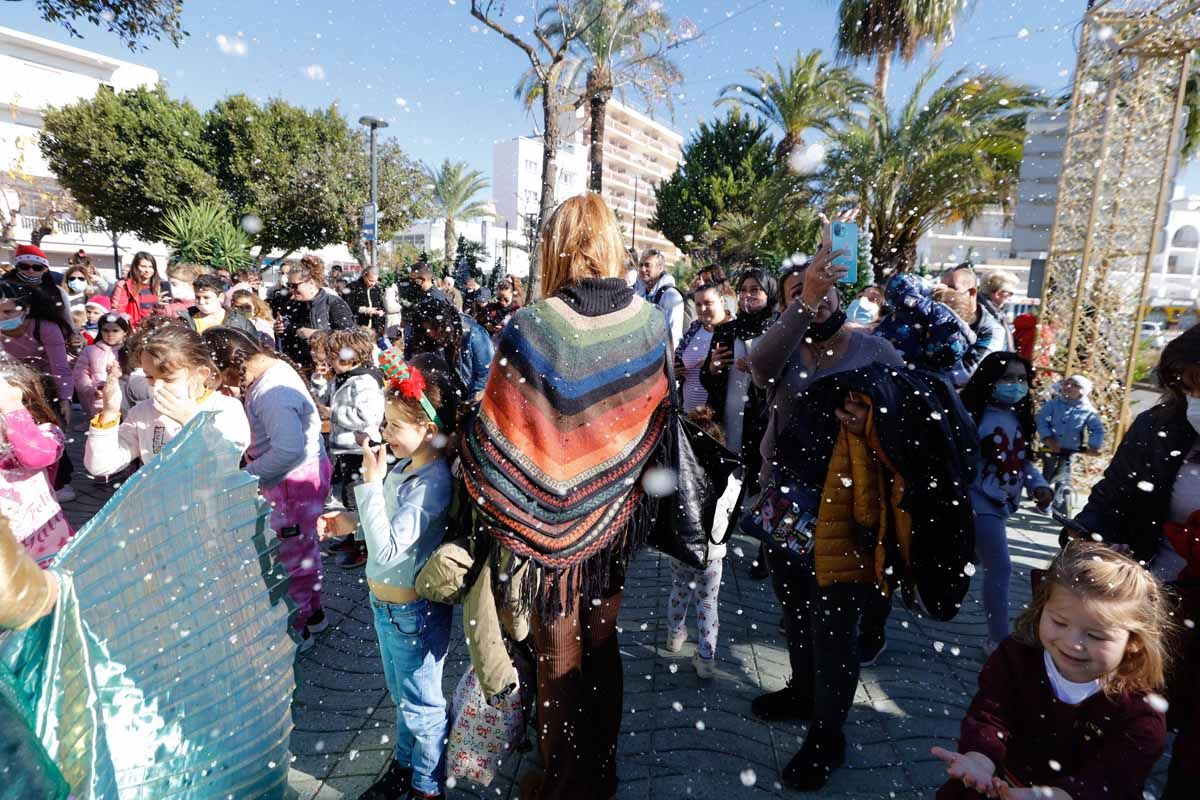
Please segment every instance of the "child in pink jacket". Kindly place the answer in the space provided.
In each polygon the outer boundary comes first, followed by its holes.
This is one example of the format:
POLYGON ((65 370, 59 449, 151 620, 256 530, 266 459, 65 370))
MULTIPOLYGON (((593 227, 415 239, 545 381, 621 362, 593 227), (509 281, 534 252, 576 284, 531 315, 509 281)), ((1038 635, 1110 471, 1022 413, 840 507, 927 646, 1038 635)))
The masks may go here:
POLYGON ((109 313, 101 317, 98 323, 98 333, 95 343, 85 347, 75 363, 74 372, 75 391, 84 413, 84 423, 100 411, 99 394, 105 383, 112 364, 119 364, 120 357, 126 338, 131 332, 131 325, 121 314, 109 313))
POLYGON ((53 482, 57 464, 63 453, 65 439, 51 405, 46 399, 40 375, 28 366, 12 361, 0 362, 0 514, 9 520, 11 531, 40 566, 46 568, 73 533, 55 497, 53 482))

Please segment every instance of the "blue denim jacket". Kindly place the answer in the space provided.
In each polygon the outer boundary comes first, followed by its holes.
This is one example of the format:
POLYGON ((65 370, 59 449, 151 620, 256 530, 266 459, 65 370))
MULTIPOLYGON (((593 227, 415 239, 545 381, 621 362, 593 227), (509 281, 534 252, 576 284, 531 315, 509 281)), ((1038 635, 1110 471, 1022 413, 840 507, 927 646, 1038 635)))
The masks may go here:
POLYGON ((414 588, 416 576, 431 554, 442 542, 445 535, 452 496, 452 477, 445 459, 439 458, 419 469, 407 473, 403 471, 409 460, 399 461, 382 482, 364 483, 354 488, 361 524, 357 535, 366 542, 368 554, 366 573, 369 580, 401 588, 414 588))
POLYGON ((463 315, 464 338, 460 350, 457 370, 459 377, 468 390, 468 397, 475 397, 485 389, 491 364, 494 354, 494 346, 485 329, 470 317, 463 315))
POLYGON ((1070 403, 1059 395, 1048 400, 1037 413, 1036 418, 1038 433, 1043 442, 1050 438, 1056 439, 1063 450, 1079 451, 1083 449, 1085 429, 1087 434, 1087 446, 1094 449, 1100 448, 1103 444, 1105 432, 1102 420, 1097 412, 1088 402, 1070 403))

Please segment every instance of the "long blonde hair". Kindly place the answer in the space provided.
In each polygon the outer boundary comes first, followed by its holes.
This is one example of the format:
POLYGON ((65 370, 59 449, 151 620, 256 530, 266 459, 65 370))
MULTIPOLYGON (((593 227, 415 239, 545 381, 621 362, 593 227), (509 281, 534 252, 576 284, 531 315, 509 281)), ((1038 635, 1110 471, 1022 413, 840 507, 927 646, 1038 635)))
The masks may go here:
POLYGON ((542 294, 547 297, 553 295, 564 286, 584 278, 609 278, 622 276, 625 253, 618 224, 612 211, 597 193, 589 192, 566 199, 553 213, 546 225, 540 251, 542 274, 542 294))
POLYGON ((1104 693, 1113 696, 1127 692, 1156 690, 1164 685, 1168 659, 1165 642, 1171 626, 1167 600, 1157 580, 1142 566, 1106 546, 1093 542, 1071 541, 1055 559, 1041 580, 1030 604, 1016 622, 1014 636, 1027 645, 1041 647, 1038 632, 1042 615, 1055 587, 1074 593, 1113 626, 1128 631, 1129 638, 1122 661, 1116 671, 1103 679, 1104 693))

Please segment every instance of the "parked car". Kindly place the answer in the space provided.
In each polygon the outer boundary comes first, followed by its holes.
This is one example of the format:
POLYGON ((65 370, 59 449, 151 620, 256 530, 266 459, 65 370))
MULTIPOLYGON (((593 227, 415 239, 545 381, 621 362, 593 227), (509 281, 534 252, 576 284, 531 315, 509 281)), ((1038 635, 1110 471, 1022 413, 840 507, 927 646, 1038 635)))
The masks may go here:
POLYGON ((1150 346, 1160 350, 1166 345, 1165 327, 1164 323, 1153 321, 1143 321, 1141 325, 1141 341, 1148 343, 1150 346))

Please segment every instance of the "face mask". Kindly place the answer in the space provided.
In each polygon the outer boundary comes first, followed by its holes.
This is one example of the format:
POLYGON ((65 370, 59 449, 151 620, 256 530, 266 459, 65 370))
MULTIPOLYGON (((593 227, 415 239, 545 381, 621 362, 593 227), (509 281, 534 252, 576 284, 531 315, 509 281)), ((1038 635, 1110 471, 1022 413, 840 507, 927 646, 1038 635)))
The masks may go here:
POLYGON ((993 399, 1001 404, 1014 405, 1024 399, 1028 393, 1029 389, 1028 385, 1024 383, 999 383, 994 387, 993 394, 993 399))
POLYGON ((1197 432, 1200 432, 1200 398, 1187 397, 1187 417, 1189 422, 1197 432))
POLYGON ((177 300, 187 302, 194 302, 195 297, 192 285, 187 283, 181 282, 171 281, 171 295, 177 300))
POLYGON ((879 307, 873 302, 864 298, 858 298, 853 301, 849 305, 846 312, 847 318, 850 322, 865 325, 874 323, 878 317, 879 307))
POLYGON ((816 322, 810 324, 807 331, 807 336, 811 337, 815 342, 819 342, 826 341, 837 333, 846 321, 847 317, 846 313, 839 308, 826 321, 818 323, 816 322))
POLYGON ((28 284, 41 284, 44 272, 29 272, 22 270, 15 270, 19 280, 28 284))
POLYGON ((82 292, 87 286, 87 281, 80 279, 72 279, 66 283, 69 289, 74 292, 82 292))
POLYGON ((25 320, 25 316, 24 314, 6 320, 0 321, 0 331, 10 331, 15 330, 23 324, 25 320))

